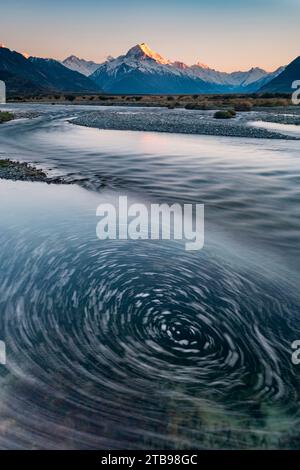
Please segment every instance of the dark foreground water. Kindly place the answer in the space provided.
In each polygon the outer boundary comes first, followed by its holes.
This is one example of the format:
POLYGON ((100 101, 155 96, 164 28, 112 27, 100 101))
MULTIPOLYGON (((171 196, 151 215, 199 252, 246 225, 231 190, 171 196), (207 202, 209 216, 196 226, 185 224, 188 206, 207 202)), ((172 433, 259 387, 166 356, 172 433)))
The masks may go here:
POLYGON ((79 184, 68 186, 0 181, 0 339, 7 343, 7 365, 0 367, 0 448, 104 448, 108 449, 235 448, 300 448, 300 367, 292 363, 292 341, 300 340, 299 249, 300 143, 288 142, 105 131, 78 128, 58 119, 71 114, 63 108, 49 116, 50 107, 44 107, 46 115, 37 120, 11 123, 0 128, 0 154, 39 163, 79 184), (206 213, 205 248, 198 252, 187 252, 180 241, 99 241, 96 237, 96 206, 102 202, 115 202, 120 194, 127 194, 135 201, 204 202, 206 213))

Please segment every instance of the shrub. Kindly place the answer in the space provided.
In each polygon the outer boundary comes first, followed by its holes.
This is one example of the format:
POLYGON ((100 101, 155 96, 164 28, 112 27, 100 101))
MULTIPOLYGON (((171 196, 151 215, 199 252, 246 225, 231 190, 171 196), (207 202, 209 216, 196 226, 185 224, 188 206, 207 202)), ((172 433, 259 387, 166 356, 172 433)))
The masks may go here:
POLYGON ((74 101, 75 100, 75 96, 73 95, 67 95, 66 94, 65 99, 69 101, 74 101))
POLYGON ((0 110, 0 123, 2 123, 10 121, 13 119, 13 114, 8 112, 1 112, 0 110))
POLYGON ((214 118, 217 119, 230 119, 234 117, 235 117, 236 114, 234 110, 226 110, 222 111, 218 111, 214 114, 214 118))

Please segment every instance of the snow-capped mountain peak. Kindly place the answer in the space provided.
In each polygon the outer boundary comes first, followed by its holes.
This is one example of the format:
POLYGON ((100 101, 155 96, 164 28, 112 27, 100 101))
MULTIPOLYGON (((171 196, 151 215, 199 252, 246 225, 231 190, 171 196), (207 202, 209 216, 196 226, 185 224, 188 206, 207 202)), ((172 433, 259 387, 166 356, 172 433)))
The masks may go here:
POLYGON ((164 58, 159 54, 154 51, 145 43, 141 43, 133 47, 127 52, 126 57, 142 60, 144 60, 151 59, 160 64, 165 65, 170 65, 171 63, 170 61, 164 58))
POLYGON ((83 75, 88 76, 95 72, 102 63, 106 61, 113 60, 112 56, 104 57, 102 58, 99 63, 97 63, 93 61, 88 61, 84 59, 79 58, 74 55, 70 55, 72 56, 67 57, 62 63, 64 66, 74 71, 76 71, 83 74, 83 75))
POLYGON ((252 92, 256 90, 272 76, 268 73, 257 67, 245 72, 221 72, 211 68, 200 62, 191 66, 179 61, 169 61, 153 50, 145 43, 140 43, 129 49, 127 53, 104 63, 91 75, 91 79, 95 81, 104 91, 116 93, 164 93, 168 94, 193 93, 252 92))

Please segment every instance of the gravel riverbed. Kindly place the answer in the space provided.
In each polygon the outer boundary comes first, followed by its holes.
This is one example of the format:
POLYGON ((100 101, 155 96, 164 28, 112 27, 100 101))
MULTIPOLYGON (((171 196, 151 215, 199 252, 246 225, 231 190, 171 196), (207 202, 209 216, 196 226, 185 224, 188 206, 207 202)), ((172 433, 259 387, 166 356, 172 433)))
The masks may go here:
POLYGON ((218 120, 214 118, 214 111, 201 111, 178 109, 173 110, 156 108, 154 109, 122 109, 109 109, 93 111, 83 114, 70 122, 82 126, 102 129, 161 132, 174 133, 238 137, 296 140, 296 137, 283 134, 269 130, 250 126, 249 123, 257 120, 266 121, 288 123, 297 123, 300 118, 299 114, 290 114, 279 111, 272 110, 272 112, 267 110, 238 113, 235 118, 226 120, 218 120))

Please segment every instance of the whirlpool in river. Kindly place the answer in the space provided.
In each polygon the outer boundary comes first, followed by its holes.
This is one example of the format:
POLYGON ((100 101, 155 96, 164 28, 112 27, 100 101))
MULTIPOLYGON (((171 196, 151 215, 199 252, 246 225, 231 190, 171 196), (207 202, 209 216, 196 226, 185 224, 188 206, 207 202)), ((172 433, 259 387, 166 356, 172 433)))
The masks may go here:
POLYGON ((95 207, 110 194, 96 195, 75 186, 59 187, 28 183, 1 182, 0 193, 10 197, 10 204, 1 206, 0 261, 0 339, 6 339, 7 365, 1 367, 0 442, 1 448, 91 448, 130 449, 295 447, 299 446, 299 377, 291 359, 291 343, 300 337, 299 300, 295 286, 284 280, 280 264, 263 265, 244 251, 235 250, 213 235, 206 240, 205 250, 188 253, 180 241, 98 241, 95 234, 95 207))

